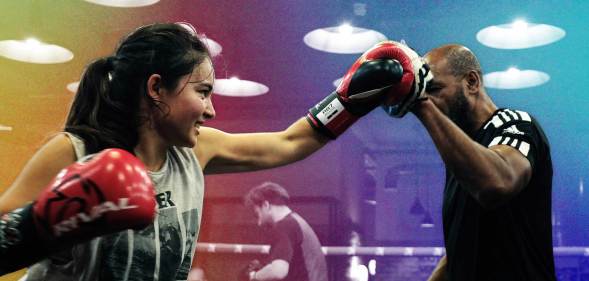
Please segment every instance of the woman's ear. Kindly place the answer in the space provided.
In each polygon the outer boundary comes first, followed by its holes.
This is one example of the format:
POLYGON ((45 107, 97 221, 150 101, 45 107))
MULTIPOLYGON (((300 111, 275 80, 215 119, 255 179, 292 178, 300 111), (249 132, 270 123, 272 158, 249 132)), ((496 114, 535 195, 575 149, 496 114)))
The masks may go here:
POLYGON ((154 74, 150 75, 147 81, 147 92, 150 97, 155 100, 160 100, 161 80, 161 76, 158 74, 154 74))

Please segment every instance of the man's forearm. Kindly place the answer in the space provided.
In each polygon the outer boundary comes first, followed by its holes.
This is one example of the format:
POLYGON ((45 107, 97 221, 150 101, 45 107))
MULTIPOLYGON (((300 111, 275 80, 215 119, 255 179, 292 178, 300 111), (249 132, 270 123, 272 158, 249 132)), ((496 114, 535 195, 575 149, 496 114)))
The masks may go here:
POLYGON ((479 144, 473 140, 461 129, 438 109, 431 101, 425 101, 415 113, 428 131, 442 158, 447 168, 454 174, 456 178, 461 184, 465 188, 472 194, 474 198, 481 202, 481 197, 496 193, 498 188, 505 186, 505 179, 509 179, 511 172, 510 168, 505 161, 498 153, 479 144))

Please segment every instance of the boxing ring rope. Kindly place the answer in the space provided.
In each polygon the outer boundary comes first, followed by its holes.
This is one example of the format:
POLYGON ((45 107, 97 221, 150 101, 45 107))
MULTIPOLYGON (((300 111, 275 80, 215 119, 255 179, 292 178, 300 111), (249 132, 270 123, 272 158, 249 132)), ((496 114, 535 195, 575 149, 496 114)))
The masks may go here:
MULTIPOLYGON (((446 250, 442 247, 358 247, 336 246, 325 246, 321 248, 325 255, 364 256, 443 256, 446 250)), ((270 245, 248 244, 209 243, 202 242, 197 244, 196 248, 197 252, 212 253, 256 254, 268 254, 270 249, 270 245)), ((589 247, 554 247, 554 256, 589 256, 589 247)))

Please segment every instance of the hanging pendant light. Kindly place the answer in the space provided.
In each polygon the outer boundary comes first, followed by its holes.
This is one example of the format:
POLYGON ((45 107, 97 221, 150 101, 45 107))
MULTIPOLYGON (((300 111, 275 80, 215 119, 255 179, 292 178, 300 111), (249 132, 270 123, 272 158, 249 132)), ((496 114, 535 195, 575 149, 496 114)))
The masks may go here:
POLYGON ((434 223, 431 215, 429 211, 427 210, 426 209, 424 217, 421 222, 421 225, 419 225, 423 228, 432 228, 434 227, 434 223))
POLYGON ((215 57, 219 55, 220 54, 222 50, 222 46, 217 42, 203 35, 198 37, 203 41, 209 51, 211 57, 215 57))
POLYGON ((339 26, 322 28, 316 29, 306 34, 303 39, 304 43, 310 47, 325 52, 343 54, 352 54, 361 53, 367 50, 376 44, 387 39, 387 37, 381 33, 374 30, 356 27, 346 23, 339 26))
POLYGON ((44 43, 34 38, 30 38, 25 40, 8 40, 0 41, 0 56, 2 56, 13 60, 30 63, 45 64, 63 63, 71 60, 74 56, 71 51, 63 47, 57 45, 44 43))
POLYGON ((542 85, 550 80, 550 76, 543 72, 535 70, 520 70, 514 67, 512 67, 505 71, 493 72, 484 75, 483 80, 486 87, 501 89, 519 89, 533 87, 542 85))
POLYGON ((158 0, 84 0, 87 2, 99 5, 113 7, 123 8, 127 8, 142 7, 152 5, 160 1, 158 0))
POLYGON ((0 124, 0 131, 12 131, 12 127, 0 124))
POLYGON ((256 96, 261 95, 266 93, 270 90, 267 86, 257 82, 246 80, 242 80, 235 77, 228 79, 219 79, 215 80, 214 85, 213 92, 219 95, 237 97, 245 97, 256 96))
POLYGON ((74 93, 76 93, 79 86, 79 81, 75 81, 75 82, 68 83, 66 86, 66 89, 71 92, 74 93))
POLYGON ((506 49, 519 49, 535 47, 549 44, 557 41, 563 38, 567 34, 564 30, 555 26, 544 24, 536 24, 528 23, 523 20, 517 20, 510 24, 495 25, 484 28, 477 33, 476 37, 478 41, 485 45, 493 48, 506 49))

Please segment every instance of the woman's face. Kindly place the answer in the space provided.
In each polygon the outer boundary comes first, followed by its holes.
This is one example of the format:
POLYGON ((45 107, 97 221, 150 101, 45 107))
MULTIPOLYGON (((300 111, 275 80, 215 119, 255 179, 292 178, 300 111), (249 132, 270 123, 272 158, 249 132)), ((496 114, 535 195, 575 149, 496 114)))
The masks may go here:
POLYGON ((164 89, 160 96, 161 102, 169 106, 169 114, 159 117, 156 121, 156 128, 159 134, 164 138, 166 142, 172 145, 188 147, 195 147, 200 126, 207 120, 211 119, 215 116, 215 112, 211 98, 213 85, 215 77, 213 67, 210 59, 205 59, 201 64, 196 66, 191 74, 181 78, 176 89, 169 91, 164 89))

